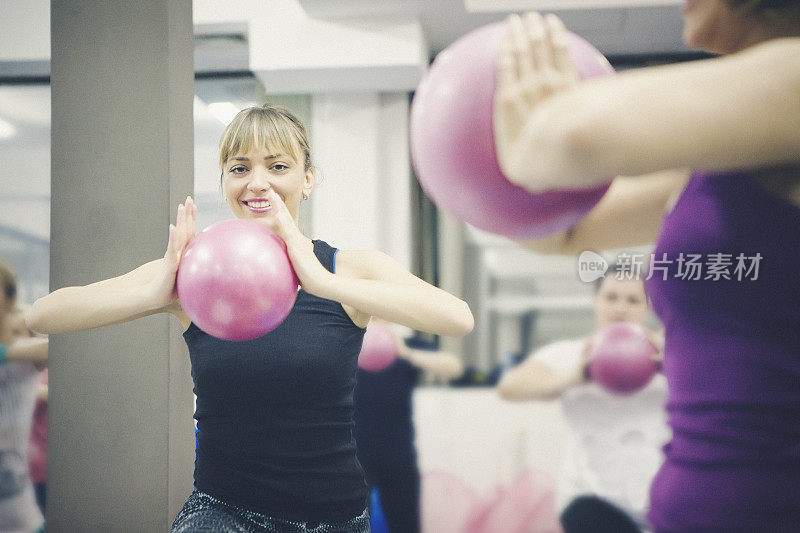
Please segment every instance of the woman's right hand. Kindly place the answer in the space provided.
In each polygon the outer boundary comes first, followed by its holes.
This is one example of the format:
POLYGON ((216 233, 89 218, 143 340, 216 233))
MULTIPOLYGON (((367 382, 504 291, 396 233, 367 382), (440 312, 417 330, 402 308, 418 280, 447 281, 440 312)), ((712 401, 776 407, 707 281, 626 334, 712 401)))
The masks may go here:
MULTIPOLYGON (((332 275, 319 261, 314 252, 313 242, 301 232, 296 223, 282 199, 274 189, 270 188, 266 193, 266 197, 274 211, 271 221, 268 225, 286 244, 288 256, 302 288, 308 293, 319 296, 319 291, 321 287, 332 275)), ((269 219, 254 219, 264 224, 269 219)))
POLYGON ((195 235, 196 231, 196 219, 197 207, 192 198, 188 195, 185 204, 179 204, 177 211, 176 223, 169 226, 169 239, 167 248, 159 271, 148 285, 157 307, 164 307, 177 300, 176 278, 179 265, 185 248, 195 235))
POLYGON ((533 192, 547 188, 545 184, 529 181, 525 175, 524 155, 530 150, 525 134, 526 125, 531 116, 543 102, 553 95, 575 86, 579 80, 577 68, 570 54, 566 29, 560 19, 552 14, 543 16, 535 12, 530 12, 521 17, 515 14, 508 17, 509 34, 501 41, 497 70, 498 76, 493 111, 494 135, 498 162, 505 176, 512 182, 533 192))
POLYGON ((170 225, 168 246, 163 258, 148 262, 125 274, 82 286, 63 287, 37 300, 25 316, 28 328, 39 333, 55 334, 85 330, 125 322, 164 311, 173 311, 167 307, 176 301, 176 276, 184 249, 195 235, 196 208, 191 197, 187 197, 186 204, 179 205, 176 225, 170 225))

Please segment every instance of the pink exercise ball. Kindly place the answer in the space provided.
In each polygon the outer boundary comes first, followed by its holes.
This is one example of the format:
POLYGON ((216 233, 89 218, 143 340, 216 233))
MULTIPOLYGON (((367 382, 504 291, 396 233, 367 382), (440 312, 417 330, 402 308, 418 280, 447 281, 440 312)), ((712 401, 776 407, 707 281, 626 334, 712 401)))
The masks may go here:
POLYGON ((361 350, 358 359, 358 366, 366 371, 377 372, 387 368, 396 359, 397 353, 397 347, 395 334, 386 324, 372 320, 368 325, 364 336, 361 350))
POLYGON ((653 358, 659 351, 649 340, 643 327, 636 324, 621 322, 616 322, 602 328, 596 333, 589 351, 589 373, 590 379, 609 391, 618 394, 631 394, 645 387, 657 372, 658 364, 653 358))
MULTIPOLYGON (((598 202, 608 188, 608 184, 581 190, 554 190, 533 194, 509 182, 502 173, 497 160, 493 135, 493 99, 496 82, 496 62, 500 43, 507 31, 506 23, 494 23, 477 29, 461 37, 438 55, 419 85, 412 102, 410 120, 410 149, 415 171, 423 189, 433 202, 460 220, 486 231, 519 239, 540 237, 572 227, 598 202)), ((569 48, 581 79, 611 75, 614 71, 607 59, 589 43, 575 34, 568 33, 569 48)))
POLYGON ((299 283, 289 259, 284 241, 271 229, 255 221, 240 219, 234 219, 215 223, 196 235, 185 248, 177 275, 177 292, 182 308, 198 328, 213 336, 230 341, 245 341, 265 335, 282 323, 294 305, 299 283))

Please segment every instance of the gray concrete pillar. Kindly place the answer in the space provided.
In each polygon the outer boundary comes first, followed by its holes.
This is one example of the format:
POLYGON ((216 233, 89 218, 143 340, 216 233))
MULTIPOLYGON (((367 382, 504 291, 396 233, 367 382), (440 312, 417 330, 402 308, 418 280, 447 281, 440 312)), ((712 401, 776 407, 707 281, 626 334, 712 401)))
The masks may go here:
MULTIPOLYGON (((176 206, 193 190, 193 41, 191 0, 147 0, 132 2, 109 2, 105 0, 53 0, 51 4, 52 164, 51 291, 67 285, 85 284, 124 273, 147 261, 163 256, 176 206)), ((163 314, 120 325, 51 337, 47 532, 167 531, 172 519, 191 490, 194 450, 191 383, 188 358, 178 322, 163 314)))

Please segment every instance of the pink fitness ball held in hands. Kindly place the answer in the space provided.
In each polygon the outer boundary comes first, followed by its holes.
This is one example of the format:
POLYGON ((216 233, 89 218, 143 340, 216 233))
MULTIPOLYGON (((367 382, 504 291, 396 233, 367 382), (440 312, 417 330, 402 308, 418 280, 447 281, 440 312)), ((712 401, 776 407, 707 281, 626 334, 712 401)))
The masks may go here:
POLYGON ((265 335, 282 323, 294 305, 299 283, 288 257, 285 243, 274 231, 252 220, 234 219, 213 224, 197 235, 186 247, 177 273, 177 291, 180 302, 187 315, 200 329, 213 336, 230 341, 244 341, 265 335))
MULTIPOLYGON (((419 84, 412 102, 410 121, 410 149, 415 171, 423 189, 433 202, 460 220, 486 231, 519 239, 540 237, 570 228, 593 208, 608 188, 607 184, 584 190, 554 190, 533 194, 512 183, 502 174, 496 155, 493 128, 493 101, 497 78, 496 67, 500 43, 507 31, 506 23, 494 23, 477 29, 458 39, 438 55, 419 84)), ((607 59, 589 43, 573 33, 567 33, 569 50, 575 62, 580 79, 611 75, 614 71, 607 59)))

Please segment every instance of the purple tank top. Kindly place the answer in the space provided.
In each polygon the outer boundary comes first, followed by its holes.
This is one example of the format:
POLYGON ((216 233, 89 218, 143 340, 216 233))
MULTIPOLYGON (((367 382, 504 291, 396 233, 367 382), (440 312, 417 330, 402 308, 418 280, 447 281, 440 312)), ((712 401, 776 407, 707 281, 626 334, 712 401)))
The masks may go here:
POLYGON ((652 483, 649 519, 658 532, 743 531, 800 532, 800 208, 763 190, 743 172, 693 175, 671 213, 665 218, 654 254, 647 289, 667 334, 663 367, 669 386, 667 408, 673 437, 664 449, 666 461, 652 483))

